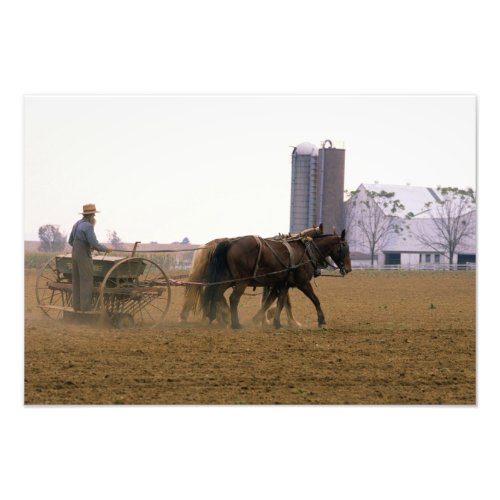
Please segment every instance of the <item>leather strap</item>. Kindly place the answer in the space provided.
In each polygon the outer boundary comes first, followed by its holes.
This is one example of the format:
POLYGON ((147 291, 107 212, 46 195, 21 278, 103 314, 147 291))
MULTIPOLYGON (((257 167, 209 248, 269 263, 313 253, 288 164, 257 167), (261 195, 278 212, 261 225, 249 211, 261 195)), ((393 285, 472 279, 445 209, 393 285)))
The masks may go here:
POLYGON ((262 242, 260 237, 253 235, 255 236, 253 236, 257 243, 258 247, 258 254, 254 270, 253 277, 254 279, 257 275, 257 272, 260 261, 262 250, 262 242))
POLYGON ((287 249, 289 253, 289 260, 290 262, 289 267, 292 268, 295 266, 294 255, 294 253, 289 242, 285 239, 281 241, 285 246, 287 249))

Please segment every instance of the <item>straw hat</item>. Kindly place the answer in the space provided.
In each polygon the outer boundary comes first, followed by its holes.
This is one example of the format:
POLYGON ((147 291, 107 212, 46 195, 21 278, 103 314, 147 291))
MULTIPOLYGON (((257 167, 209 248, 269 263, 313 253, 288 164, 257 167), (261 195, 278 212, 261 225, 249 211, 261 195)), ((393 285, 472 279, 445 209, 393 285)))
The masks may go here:
POLYGON ((87 204, 83 206, 83 212, 80 214, 85 215, 92 215, 90 214, 101 213, 97 211, 96 208, 95 204, 87 204))

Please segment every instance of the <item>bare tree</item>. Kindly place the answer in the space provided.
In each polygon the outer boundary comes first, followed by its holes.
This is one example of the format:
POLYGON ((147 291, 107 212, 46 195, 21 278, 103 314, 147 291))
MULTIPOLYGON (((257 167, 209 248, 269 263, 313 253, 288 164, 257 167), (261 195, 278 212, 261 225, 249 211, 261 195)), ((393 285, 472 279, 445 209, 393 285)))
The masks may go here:
POLYGON ((108 242, 112 245, 113 248, 117 250, 121 248, 123 243, 121 239, 118 235, 116 230, 108 230, 107 233, 108 238, 108 242))
POLYGON ((438 188, 437 190, 442 200, 427 203, 423 210, 429 212, 430 217, 425 220, 415 220, 412 234, 416 239, 436 252, 446 257, 451 265, 458 246, 469 239, 474 241, 476 228, 475 219, 476 206, 475 193, 471 188, 465 190, 454 187, 438 188))
POLYGON ((407 227, 404 216, 405 207, 400 200, 394 198, 395 193, 383 190, 379 192, 365 189, 351 192, 350 197, 346 204, 346 224, 354 233, 358 233, 358 237, 354 236, 356 242, 370 253, 371 265, 373 266, 376 253, 384 247, 390 235, 400 233, 407 227))
POLYGON ((66 243, 66 236, 59 230, 60 226, 58 225, 47 224, 40 227, 38 231, 39 238, 41 242, 39 249, 45 252, 54 252, 63 251, 65 247, 66 243))

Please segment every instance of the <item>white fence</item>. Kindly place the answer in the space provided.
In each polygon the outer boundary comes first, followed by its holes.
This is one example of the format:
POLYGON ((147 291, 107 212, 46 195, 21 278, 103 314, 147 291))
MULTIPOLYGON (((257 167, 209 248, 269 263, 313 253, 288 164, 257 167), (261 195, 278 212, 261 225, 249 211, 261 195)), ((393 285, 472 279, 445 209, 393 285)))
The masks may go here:
POLYGON ((353 265, 353 269, 357 271, 361 270, 382 271, 386 270, 401 271, 458 271, 456 270, 465 271, 476 271, 476 263, 455 264, 421 263, 422 264, 408 265, 388 265, 376 266, 378 265, 370 266, 359 266, 353 265))

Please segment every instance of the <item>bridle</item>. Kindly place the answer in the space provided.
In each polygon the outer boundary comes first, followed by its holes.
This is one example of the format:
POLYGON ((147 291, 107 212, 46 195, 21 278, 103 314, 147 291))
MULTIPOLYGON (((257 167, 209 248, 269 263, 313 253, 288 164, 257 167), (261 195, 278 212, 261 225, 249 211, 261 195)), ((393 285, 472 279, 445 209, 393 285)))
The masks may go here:
MULTIPOLYGON (((314 241, 315 240, 309 240, 308 245, 306 245, 306 250, 308 253, 312 263, 317 267, 327 268, 330 264, 327 259, 329 256, 324 256, 314 241), (310 249, 312 247, 316 255, 313 255, 310 249), (317 254, 320 257, 317 260, 317 254)), ((339 251, 338 258, 332 258, 333 262, 337 265, 342 276, 347 274, 344 264, 345 257, 347 256, 348 250, 348 245, 346 241, 340 240, 338 243, 339 247, 339 251)))
POLYGON ((348 250, 348 246, 347 242, 341 240, 339 243, 340 244, 338 261, 332 258, 338 267, 341 274, 343 277, 346 273, 346 270, 344 264, 345 257, 347 256, 348 250))

